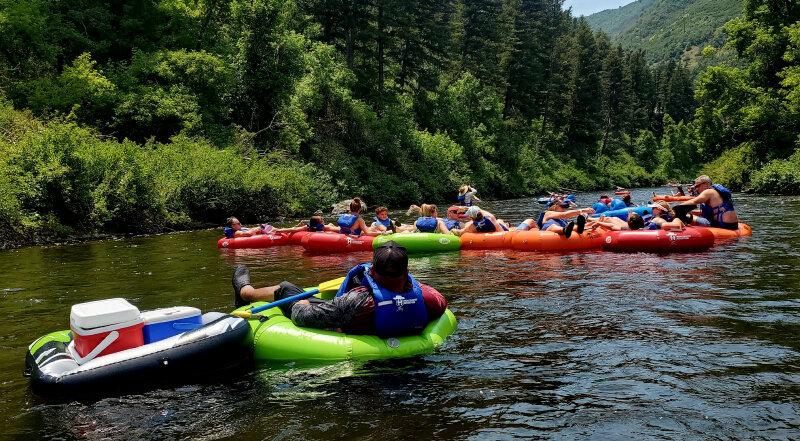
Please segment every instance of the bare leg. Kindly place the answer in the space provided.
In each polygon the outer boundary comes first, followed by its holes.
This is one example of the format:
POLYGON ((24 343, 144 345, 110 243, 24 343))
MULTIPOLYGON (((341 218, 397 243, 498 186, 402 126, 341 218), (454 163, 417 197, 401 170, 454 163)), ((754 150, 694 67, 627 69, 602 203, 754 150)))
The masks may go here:
POLYGON ((275 292, 279 287, 279 285, 269 286, 268 287, 256 288, 251 285, 246 285, 241 288, 240 295, 242 299, 250 303, 260 301, 273 302, 275 292))

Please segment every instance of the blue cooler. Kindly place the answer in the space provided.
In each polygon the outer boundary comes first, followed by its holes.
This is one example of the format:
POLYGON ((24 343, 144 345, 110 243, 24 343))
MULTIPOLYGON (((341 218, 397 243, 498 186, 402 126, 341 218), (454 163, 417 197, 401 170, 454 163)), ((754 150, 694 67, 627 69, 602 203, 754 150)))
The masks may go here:
POLYGON ((202 326, 201 312, 198 308, 183 306, 175 306, 177 307, 164 308, 140 313, 144 323, 142 330, 145 344, 159 341, 202 326))

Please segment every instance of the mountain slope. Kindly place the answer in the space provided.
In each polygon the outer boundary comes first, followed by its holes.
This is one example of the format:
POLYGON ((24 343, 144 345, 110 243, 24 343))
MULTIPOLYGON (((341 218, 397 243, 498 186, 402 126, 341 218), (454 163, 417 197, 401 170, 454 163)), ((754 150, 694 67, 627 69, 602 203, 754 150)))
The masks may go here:
POLYGON ((718 45, 724 41, 718 30, 723 24, 742 13, 743 0, 640 0, 617 9, 604 11, 588 16, 587 20, 594 29, 601 29, 610 35, 613 41, 628 49, 645 49, 649 62, 658 62, 682 57, 695 46, 718 45))

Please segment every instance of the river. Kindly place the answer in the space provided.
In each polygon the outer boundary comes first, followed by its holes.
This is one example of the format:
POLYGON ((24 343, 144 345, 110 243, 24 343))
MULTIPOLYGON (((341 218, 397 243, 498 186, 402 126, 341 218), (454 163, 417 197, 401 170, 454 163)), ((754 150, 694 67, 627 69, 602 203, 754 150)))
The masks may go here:
MULTIPOLYGON (((0 380, 0 438, 31 439, 458 439, 796 439, 800 434, 800 354, 799 237, 793 220, 800 207, 800 198, 735 195, 739 218, 753 227, 753 236, 721 244, 706 252, 664 255, 591 252, 543 253, 512 251, 466 251, 413 256, 409 265, 414 276, 443 292, 459 322, 459 329, 435 354, 402 360, 339 363, 309 368, 292 364, 266 365, 206 382, 100 399, 52 403, 33 396, 22 373, 27 345, 44 333, 68 328, 71 304, 122 296, 143 310, 182 304, 219 312, 232 310, 231 264, 247 263, 256 286, 287 279, 306 286, 341 276, 354 264, 369 260, 371 254, 311 255, 299 247, 220 251, 215 248, 221 229, 0 251, 0 380)), ((541 210, 534 198, 486 202, 483 207, 515 223, 541 210)), ((643 203, 656 189, 633 190, 633 201, 643 203)), ((578 194, 578 203, 591 206, 598 194, 578 194)), ((408 220, 403 209, 396 209, 397 218, 408 220)))

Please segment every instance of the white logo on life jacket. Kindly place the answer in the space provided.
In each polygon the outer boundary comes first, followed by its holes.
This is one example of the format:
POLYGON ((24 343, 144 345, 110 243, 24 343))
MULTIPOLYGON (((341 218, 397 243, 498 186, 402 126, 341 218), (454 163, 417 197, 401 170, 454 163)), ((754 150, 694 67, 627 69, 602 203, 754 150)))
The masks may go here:
POLYGON ((415 304, 417 300, 416 298, 412 299, 406 299, 402 296, 398 295, 393 298, 394 303, 397 307, 397 311, 403 311, 403 306, 406 305, 411 305, 415 304))

